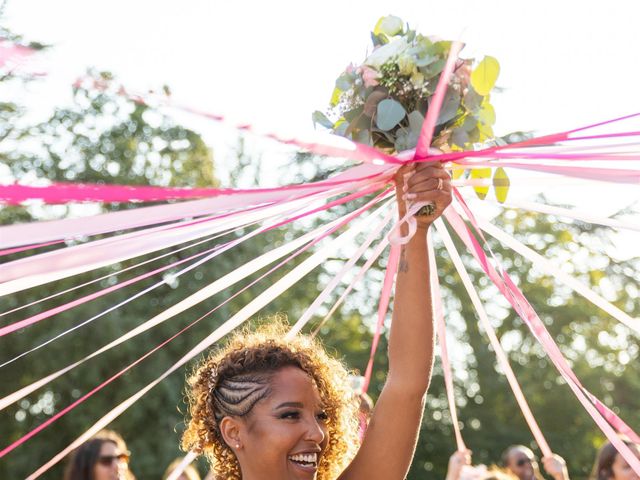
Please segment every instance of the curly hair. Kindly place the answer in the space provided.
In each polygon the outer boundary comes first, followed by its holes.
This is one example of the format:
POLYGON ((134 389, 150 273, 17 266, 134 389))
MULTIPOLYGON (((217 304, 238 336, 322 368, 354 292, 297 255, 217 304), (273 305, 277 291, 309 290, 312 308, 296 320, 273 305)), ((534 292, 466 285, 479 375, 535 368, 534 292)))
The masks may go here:
POLYGON ((339 475, 353 457, 358 446, 358 403, 348 381, 348 372, 339 361, 329 356, 317 340, 305 335, 286 338, 287 326, 280 319, 255 331, 244 330, 234 335, 225 347, 213 352, 199 364, 188 380, 187 395, 190 416, 182 440, 182 448, 204 454, 209 460, 217 477, 232 480, 241 480, 240 466, 233 450, 224 442, 219 426, 222 419, 227 416, 243 416, 248 414, 256 403, 270 394, 270 381, 273 375, 284 367, 293 366, 300 368, 314 380, 328 417, 327 424, 329 441, 318 466, 318 480, 333 480, 339 475))

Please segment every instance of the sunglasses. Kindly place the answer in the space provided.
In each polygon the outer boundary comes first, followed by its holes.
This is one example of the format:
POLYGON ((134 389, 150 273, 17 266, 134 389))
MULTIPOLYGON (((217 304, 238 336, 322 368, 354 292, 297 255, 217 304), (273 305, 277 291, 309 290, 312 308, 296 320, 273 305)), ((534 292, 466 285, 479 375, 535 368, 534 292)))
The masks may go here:
POLYGON ((128 463, 130 456, 128 453, 123 453, 116 455, 104 455, 99 457, 97 462, 101 465, 107 467, 113 465, 114 461, 118 463, 128 463))
POLYGON ((516 461, 516 466, 518 467, 522 467, 527 464, 531 464, 532 462, 532 460, 528 458, 521 458, 516 461))

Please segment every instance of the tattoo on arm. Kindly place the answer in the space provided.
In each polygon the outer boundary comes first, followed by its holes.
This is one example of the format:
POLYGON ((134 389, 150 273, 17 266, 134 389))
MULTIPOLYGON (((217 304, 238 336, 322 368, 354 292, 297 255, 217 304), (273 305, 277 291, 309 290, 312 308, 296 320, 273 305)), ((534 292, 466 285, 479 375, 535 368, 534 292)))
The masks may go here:
POLYGON ((406 250, 404 246, 401 249, 401 253, 399 263, 399 271, 403 273, 407 273, 409 270, 409 264, 406 257, 406 250))

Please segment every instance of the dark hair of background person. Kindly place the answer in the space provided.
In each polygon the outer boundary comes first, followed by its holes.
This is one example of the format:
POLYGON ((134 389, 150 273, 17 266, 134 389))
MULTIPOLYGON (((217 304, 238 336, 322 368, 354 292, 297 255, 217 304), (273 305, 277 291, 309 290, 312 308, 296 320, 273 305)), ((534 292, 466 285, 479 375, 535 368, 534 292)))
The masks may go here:
MULTIPOLYGON (((612 466, 618 453, 618 452, 611 442, 606 442, 600 449, 597 454, 589 480, 608 480, 614 476, 612 469, 612 466)), ((623 439, 624 443, 629 446, 635 445, 631 441, 623 439)))
MULTIPOLYGON (((95 466, 100 456, 100 453, 103 443, 110 442, 117 446, 122 452, 127 452, 126 444, 121 436, 114 431, 108 430, 103 430, 74 450, 71 454, 64 473, 64 480, 93 480, 95 466)), ((135 477, 127 470, 127 480, 135 480, 135 477)))

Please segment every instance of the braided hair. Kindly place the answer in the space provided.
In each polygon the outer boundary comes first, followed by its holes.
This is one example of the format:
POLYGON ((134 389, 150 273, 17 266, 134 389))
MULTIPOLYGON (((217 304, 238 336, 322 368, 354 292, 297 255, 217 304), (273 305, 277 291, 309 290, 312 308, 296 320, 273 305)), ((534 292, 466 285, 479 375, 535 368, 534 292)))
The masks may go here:
POLYGON ((189 404, 189 417, 182 439, 182 447, 186 450, 193 450, 208 457, 217 477, 232 480, 241 480, 241 473, 239 463, 233 451, 224 441, 219 425, 223 418, 229 416, 243 417, 248 414, 257 403, 271 394, 271 378, 282 368, 293 366, 299 368, 309 375, 315 383, 328 416, 327 424, 329 440, 318 467, 318 480, 334 480, 352 459, 358 444, 357 400, 349 385, 348 372, 338 360, 331 358, 317 340, 301 335, 291 338, 285 338, 287 329, 285 324, 280 320, 252 331, 245 330, 234 335, 225 347, 213 352, 198 365, 189 379, 186 393, 189 404))

